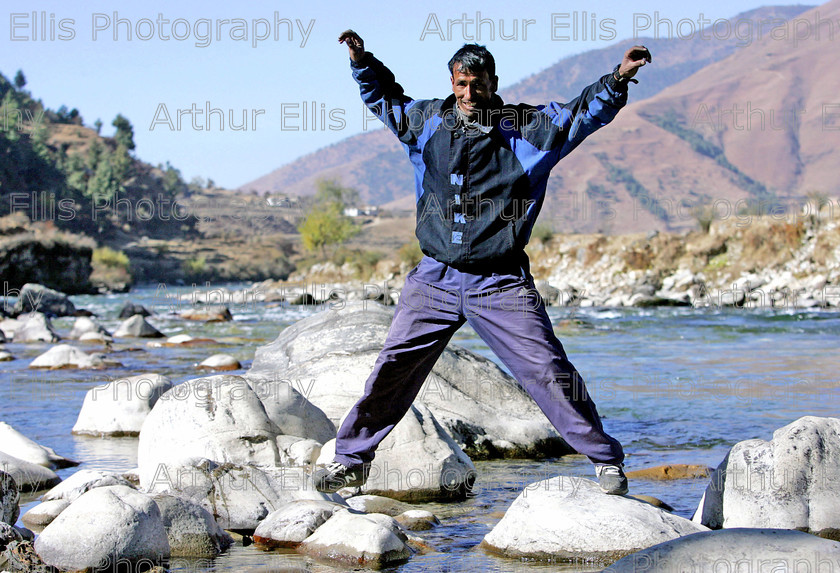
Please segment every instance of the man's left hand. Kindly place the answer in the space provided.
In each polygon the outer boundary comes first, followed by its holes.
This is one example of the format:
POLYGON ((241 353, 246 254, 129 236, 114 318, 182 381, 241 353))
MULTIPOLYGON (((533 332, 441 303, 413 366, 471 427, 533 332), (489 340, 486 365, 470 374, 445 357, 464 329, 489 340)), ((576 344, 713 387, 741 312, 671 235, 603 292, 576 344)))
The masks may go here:
POLYGON ((618 74, 623 78, 628 79, 633 77, 637 73, 638 69, 646 64, 651 62, 652 58, 648 48, 638 45, 632 47, 625 52, 622 62, 619 67, 618 74))

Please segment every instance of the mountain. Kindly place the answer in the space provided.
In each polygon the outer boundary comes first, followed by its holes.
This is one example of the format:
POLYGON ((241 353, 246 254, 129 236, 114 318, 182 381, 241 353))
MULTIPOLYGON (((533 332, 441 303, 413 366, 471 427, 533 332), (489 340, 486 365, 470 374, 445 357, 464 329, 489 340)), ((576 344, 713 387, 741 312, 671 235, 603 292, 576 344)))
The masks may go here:
MULTIPOLYGON (((840 191, 830 176, 838 142, 834 128, 840 120, 840 105, 833 106, 840 76, 831 70, 829 33, 838 22, 839 0, 814 8, 798 6, 762 8, 733 17, 732 23, 754 22, 752 39, 634 40, 571 57, 500 92, 506 101, 545 101, 547 94, 574 95, 592 79, 586 70, 611 68, 616 54, 633 44, 642 43, 651 49, 655 61, 639 73, 640 84, 631 86, 631 102, 611 125, 591 137, 553 170, 541 221, 559 231, 602 231, 614 233, 658 229, 679 230, 695 226, 701 207, 715 202, 719 216, 733 216, 740 210, 767 208, 815 191, 834 196, 840 191), (766 24, 772 18, 787 18, 787 23, 771 32, 766 24), (802 38, 803 22, 810 22, 810 35, 802 38)), ((350 138, 306 156, 248 184, 241 189, 302 195, 311 193, 316 179, 330 176, 358 189, 364 202, 410 208, 413 191, 412 171, 393 135, 379 130, 350 138)))

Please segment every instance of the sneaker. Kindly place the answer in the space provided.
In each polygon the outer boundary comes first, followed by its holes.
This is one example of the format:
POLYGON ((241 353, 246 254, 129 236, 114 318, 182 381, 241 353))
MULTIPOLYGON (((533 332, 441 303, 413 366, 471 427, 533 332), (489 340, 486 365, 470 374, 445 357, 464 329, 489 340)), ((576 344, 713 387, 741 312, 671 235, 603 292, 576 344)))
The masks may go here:
POLYGON ((328 465, 317 470, 313 474, 313 480, 317 491, 325 493, 334 493, 343 488, 348 487, 355 487, 363 485, 366 481, 370 470, 370 464, 364 464, 351 467, 346 466, 338 462, 333 462, 328 465))
POLYGON ((595 470, 601 490, 605 493, 612 495, 625 495, 628 491, 628 481, 623 470, 623 464, 616 465, 608 464, 595 464, 595 470))

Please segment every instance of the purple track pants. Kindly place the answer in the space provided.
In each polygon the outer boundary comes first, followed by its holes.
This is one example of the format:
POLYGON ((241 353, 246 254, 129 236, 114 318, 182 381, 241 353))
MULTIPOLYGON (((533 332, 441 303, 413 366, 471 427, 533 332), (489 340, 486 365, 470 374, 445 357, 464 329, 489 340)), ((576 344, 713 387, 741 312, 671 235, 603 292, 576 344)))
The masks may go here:
POLYGON ((582 379, 568 359, 560 342, 555 335, 544 306, 535 288, 527 263, 497 272, 465 273, 426 256, 407 276, 385 344, 367 381, 364 393, 345 418, 337 434, 335 460, 347 466, 370 462, 378 445, 407 412, 426 378, 454 333, 467 321, 530 395, 569 445, 595 463, 620 464, 624 458, 621 444, 605 432, 594 403, 589 397, 582 379))

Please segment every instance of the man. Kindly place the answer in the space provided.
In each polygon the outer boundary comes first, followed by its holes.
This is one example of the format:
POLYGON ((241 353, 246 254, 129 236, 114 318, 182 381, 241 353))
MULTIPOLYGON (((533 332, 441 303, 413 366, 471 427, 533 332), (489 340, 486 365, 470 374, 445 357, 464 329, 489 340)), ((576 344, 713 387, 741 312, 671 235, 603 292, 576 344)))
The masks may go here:
POLYGON ((337 434, 335 461, 312 475, 318 490, 328 492, 365 483, 376 447, 406 413, 436 361, 455 331, 467 321, 526 389, 567 443, 593 461, 602 491, 623 496, 628 491, 621 444, 605 432, 594 403, 556 336, 533 281, 524 249, 543 201, 550 169, 591 133, 611 121, 626 102, 628 82, 652 56, 642 45, 631 48, 614 70, 583 90, 581 96, 566 104, 552 102, 545 106, 505 105, 496 94, 498 84, 493 57, 483 46, 465 44, 449 62, 453 94, 443 100, 414 100, 406 96, 390 71, 364 47, 362 39, 350 29, 341 34, 338 41, 348 45, 353 76, 360 86, 362 100, 402 142, 415 169, 417 204, 417 236, 425 257, 407 276, 385 345, 366 384, 364 395, 348 413, 337 434))

